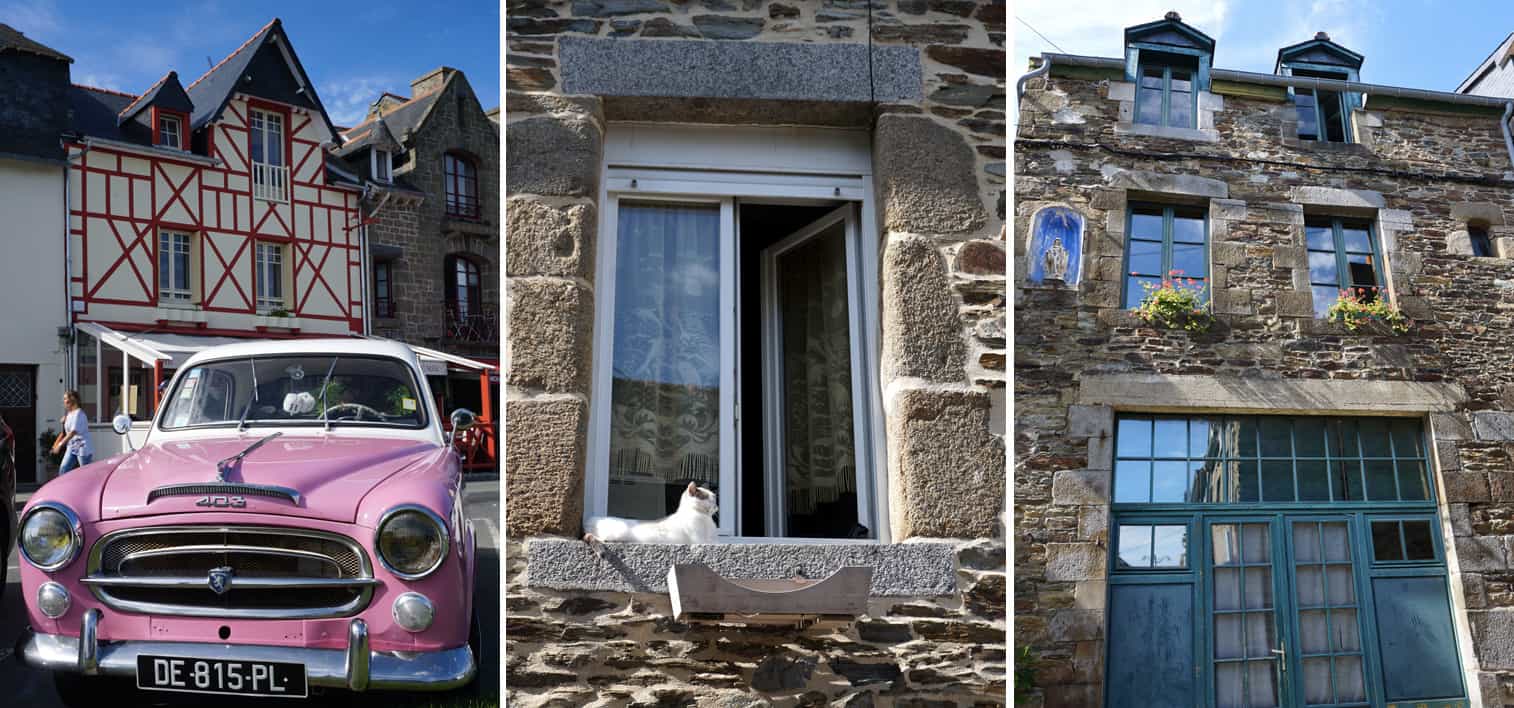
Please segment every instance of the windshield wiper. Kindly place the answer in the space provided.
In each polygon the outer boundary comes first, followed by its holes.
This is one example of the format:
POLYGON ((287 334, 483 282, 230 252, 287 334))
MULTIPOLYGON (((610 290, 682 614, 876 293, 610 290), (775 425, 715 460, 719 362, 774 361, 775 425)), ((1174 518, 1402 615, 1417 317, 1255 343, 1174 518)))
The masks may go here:
POLYGON ((258 386, 256 372, 256 363, 255 359, 250 357, 249 362, 251 370, 252 382, 252 396, 239 419, 237 430, 238 433, 245 431, 247 418, 253 406, 258 400, 258 386))
POLYGON ((273 432, 271 434, 259 439, 237 454, 222 460, 217 463, 217 482, 226 482, 226 473, 229 468, 243 459, 250 453, 272 439, 282 435, 282 432, 273 432))
POLYGON ((327 395, 332 374, 339 358, 334 356, 327 373, 323 382, 321 402, 322 409, 322 419, 325 432, 330 430, 330 420, 328 414, 329 409, 327 406, 327 395))

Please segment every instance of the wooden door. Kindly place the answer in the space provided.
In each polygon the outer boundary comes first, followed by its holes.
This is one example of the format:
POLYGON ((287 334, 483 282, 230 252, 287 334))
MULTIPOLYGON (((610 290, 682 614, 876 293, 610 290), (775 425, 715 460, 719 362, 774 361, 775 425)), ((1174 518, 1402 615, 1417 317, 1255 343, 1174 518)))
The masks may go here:
POLYGON ((36 478, 38 430, 36 424, 37 405, 35 379, 35 367, 27 365, 0 365, 0 414, 13 431, 16 447, 15 453, 17 481, 22 483, 40 481, 36 478))

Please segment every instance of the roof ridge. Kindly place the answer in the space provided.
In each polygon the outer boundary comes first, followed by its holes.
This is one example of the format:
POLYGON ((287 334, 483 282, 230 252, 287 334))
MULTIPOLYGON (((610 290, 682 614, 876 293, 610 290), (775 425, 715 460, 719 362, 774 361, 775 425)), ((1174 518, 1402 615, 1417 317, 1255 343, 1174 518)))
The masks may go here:
POLYGON ((281 23, 279 18, 275 17, 269 22, 258 30, 235 50, 229 54, 185 87, 186 91, 190 90, 197 84, 246 49, 259 37, 270 28, 281 23))
MULTIPOLYGON (((421 99, 440 92, 443 88, 440 88, 421 94, 416 95, 405 101, 397 105, 389 107, 388 111, 392 112, 421 99)), ((347 129, 343 134, 347 133, 374 122, 375 118, 367 118, 362 122, 347 129)), ((384 114, 381 114, 377 117, 382 118, 384 114)))
POLYGON ((162 77, 136 98, 117 114, 118 119, 130 112, 142 99, 151 94, 162 85, 171 77, 175 75, 176 71, 170 70, 162 77))
POLYGON ((122 96, 134 99, 139 98, 139 95, 116 90, 98 87, 77 83, 73 83, 72 85, 79 88, 97 92, 122 96))

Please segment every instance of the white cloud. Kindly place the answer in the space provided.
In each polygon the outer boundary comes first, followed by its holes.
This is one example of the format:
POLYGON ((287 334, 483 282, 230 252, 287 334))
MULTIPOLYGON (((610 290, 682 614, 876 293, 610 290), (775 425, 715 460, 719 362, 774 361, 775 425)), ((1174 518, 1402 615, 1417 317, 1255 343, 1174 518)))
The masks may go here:
POLYGON ((57 38, 61 33, 63 22, 56 5, 52 0, 9 0, 0 4, 0 19, 30 37, 39 41, 57 38))
MULTIPOLYGON (((1016 32, 1010 74, 1016 77, 1029 69, 1028 58, 1046 52, 1118 57, 1123 55, 1123 28, 1160 19, 1175 6, 1173 0, 1094 0, 1076 3, 1074 8, 1064 0, 1022 0, 1014 5, 1016 32), (1026 22, 1062 49, 1057 49, 1026 27, 1026 22)), ((1229 13, 1229 2, 1221 0, 1188 8, 1176 7, 1186 23, 1197 28, 1219 41, 1224 33, 1229 13)))
POLYGON ((350 127, 360 123, 366 115, 369 106, 383 92, 387 91, 402 95, 408 95, 408 82, 390 77, 370 76, 372 77, 354 77, 326 83, 316 86, 321 99, 335 125, 350 127))

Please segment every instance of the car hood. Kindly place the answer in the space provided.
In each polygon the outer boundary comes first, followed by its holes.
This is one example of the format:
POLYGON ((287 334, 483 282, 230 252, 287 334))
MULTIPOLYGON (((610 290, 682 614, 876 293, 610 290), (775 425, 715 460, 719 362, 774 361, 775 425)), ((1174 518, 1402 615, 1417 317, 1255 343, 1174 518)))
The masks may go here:
POLYGON ((127 455, 106 479, 101 492, 99 519, 106 520, 137 516, 214 511, 242 511, 349 522, 355 521, 360 503, 367 494, 387 478, 435 453, 439 444, 402 439, 282 435, 267 441, 228 469, 226 482, 289 488, 299 495, 298 502, 237 492, 215 490, 214 495, 241 498, 246 506, 206 506, 199 503, 208 495, 203 491, 180 495, 161 496, 149 502, 151 491, 171 485, 216 483, 218 461, 237 455, 264 436, 251 431, 243 435, 150 443, 137 452, 127 455))

